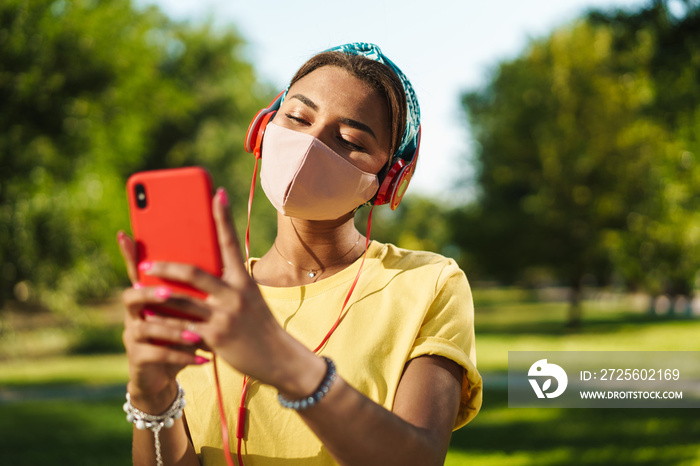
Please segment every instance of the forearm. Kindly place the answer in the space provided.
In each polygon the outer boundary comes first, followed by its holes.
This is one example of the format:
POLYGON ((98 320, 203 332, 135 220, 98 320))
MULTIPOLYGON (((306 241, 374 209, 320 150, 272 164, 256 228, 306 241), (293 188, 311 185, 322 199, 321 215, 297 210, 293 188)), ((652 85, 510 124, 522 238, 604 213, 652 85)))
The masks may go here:
POLYGON ((369 399, 345 382, 342 378, 338 378, 327 396, 317 405, 300 413, 301 417, 314 432, 337 461, 342 465, 417 465, 426 466, 443 464, 449 435, 445 439, 441 433, 414 425, 369 399))

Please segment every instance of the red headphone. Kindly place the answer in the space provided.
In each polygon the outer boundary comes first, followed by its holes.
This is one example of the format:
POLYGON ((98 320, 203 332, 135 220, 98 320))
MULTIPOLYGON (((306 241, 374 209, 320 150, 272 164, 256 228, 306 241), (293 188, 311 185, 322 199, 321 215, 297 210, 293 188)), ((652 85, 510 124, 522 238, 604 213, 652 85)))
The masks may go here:
MULTIPOLYGON (((418 141, 415 150, 408 161, 402 158, 397 158, 386 172, 374 200, 374 205, 388 204, 393 211, 397 208, 405 193, 416 166, 420 143, 421 131, 419 126, 418 141)), ((245 151, 254 154, 257 159, 262 157, 262 145, 265 129, 280 107, 283 98, 284 90, 273 101, 269 106, 258 111, 249 126, 245 141, 245 151)))

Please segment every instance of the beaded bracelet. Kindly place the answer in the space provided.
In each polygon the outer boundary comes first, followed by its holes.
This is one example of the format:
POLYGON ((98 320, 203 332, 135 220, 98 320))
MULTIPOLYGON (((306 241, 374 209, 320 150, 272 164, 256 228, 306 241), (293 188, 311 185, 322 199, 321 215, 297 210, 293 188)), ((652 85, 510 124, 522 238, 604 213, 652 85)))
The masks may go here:
POLYGON ((329 391, 332 384, 336 378, 336 370, 335 365, 331 359, 324 356, 327 365, 327 369, 325 375, 318 388, 309 396, 298 400, 287 400, 282 394, 278 394, 278 400, 283 407, 298 411, 307 409, 315 405, 323 399, 329 391))
POLYGON ((173 426, 175 420, 181 418, 186 404, 184 389, 176 381, 178 390, 176 398, 167 410, 160 415, 151 415, 139 410, 132 405, 130 399, 130 393, 126 393, 126 401, 122 409, 127 413, 126 417, 127 421, 133 423, 138 430, 150 429, 154 434, 154 440, 157 464, 159 466, 163 466, 159 434, 162 428, 169 428, 173 426))

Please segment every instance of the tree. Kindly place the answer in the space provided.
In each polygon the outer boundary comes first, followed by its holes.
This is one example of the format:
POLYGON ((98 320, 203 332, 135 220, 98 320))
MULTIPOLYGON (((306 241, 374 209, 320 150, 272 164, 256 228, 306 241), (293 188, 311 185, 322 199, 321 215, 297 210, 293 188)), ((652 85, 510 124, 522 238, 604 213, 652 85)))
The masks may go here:
POLYGON ((556 30, 547 38, 533 42, 521 57, 499 65, 490 84, 484 89, 466 94, 463 101, 479 148, 477 156, 479 193, 478 206, 460 220, 475 227, 457 229, 457 241, 477 258, 484 269, 498 278, 512 279, 522 276, 530 267, 546 267, 571 288, 569 325, 580 324, 580 294, 583 277, 592 273, 604 281, 611 274, 612 264, 606 242, 609 232, 624 229, 629 212, 636 210, 649 199, 660 195, 661 180, 654 178, 654 159, 669 138, 664 128, 645 116, 646 109, 653 103, 655 88, 648 69, 654 50, 654 36, 650 31, 639 30, 636 43, 623 50, 616 49, 612 30, 586 21, 577 21, 573 25, 556 30))
POLYGON ((698 218, 700 199, 696 187, 700 178, 700 169, 695 156, 700 150, 698 135, 700 125, 700 60, 700 1, 684 1, 684 11, 672 13, 667 1, 656 1, 648 8, 634 12, 619 11, 612 13, 592 12, 589 17, 592 23, 608 27, 615 31, 616 48, 623 49, 634 44, 640 31, 652 31, 654 38, 654 50, 649 70, 656 89, 653 104, 646 110, 646 116, 664 128, 668 141, 655 155, 654 178, 660 181, 658 188, 660 195, 648 198, 641 209, 629 213, 627 227, 610 235, 610 248, 615 264, 628 284, 642 286, 654 296, 664 293, 671 296, 692 295, 700 263, 700 232, 698 218))
MULTIPOLYGON (((455 245, 451 244, 450 224, 448 220, 448 208, 438 201, 418 194, 409 193, 401 202, 398 208, 394 211, 390 210, 388 206, 377 206, 372 213, 371 238, 383 242, 389 242, 406 249, 430 251, 453 257, 459 253, 455 245)), ((356 217, 355 224, 359 231, 364 233, 366 230, 369 211, 369 207, 363 207, 356 217)))
POLYGON ((253 157, 243 153, 242 142, 250 118, 270 97, 269 89, 257 83, 252 67, 241 58, 242 40, 232 30, 216 31, 210 27, 171 22, 155 8, 136 10, 129 0, 90 1, 86 0, 6 0, 0 4, 0 165, 0 304, 10 296, 34 300, 55 309, 70 310, 76 301, 107 295, 125 276, 115 241, 116 230, 129 226, 124 188, 128 174, 144 169, 199 164, 211 169, 216 183, 229 187, 234 198, 242 199, 247 193, 253 157))

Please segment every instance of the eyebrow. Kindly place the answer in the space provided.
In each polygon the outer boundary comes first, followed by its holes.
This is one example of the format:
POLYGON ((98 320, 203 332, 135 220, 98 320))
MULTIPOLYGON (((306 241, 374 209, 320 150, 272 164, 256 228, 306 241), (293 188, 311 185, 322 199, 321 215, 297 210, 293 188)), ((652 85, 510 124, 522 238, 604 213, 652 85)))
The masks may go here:
MULTIPOLYGON (((340 118, 340 122, 358 130, 363 131, 369 134, 376 139, 377 138, 374 132, 371 127, 366 124, 359 121, 348 118, 340 118)), ((296 99, 298 100, 315 111, 320 110, 317 104, 307 97, 301 94, 295 94, 290 97, 290 99, 296 99)))
POLYGON ((347 118, 341 118, 340 121, 345 124, 351 127, 365 132, 369 134, 376 139, 377 139, 375 134, 371 128, 367 125, 361 122, 347 118))
POLYGON ((318 107, 312 100, 305 96, 301 94, 296 94, 290 97, 292 99, 296 99, 300 101, 315 111, 318 111, 318 107))

